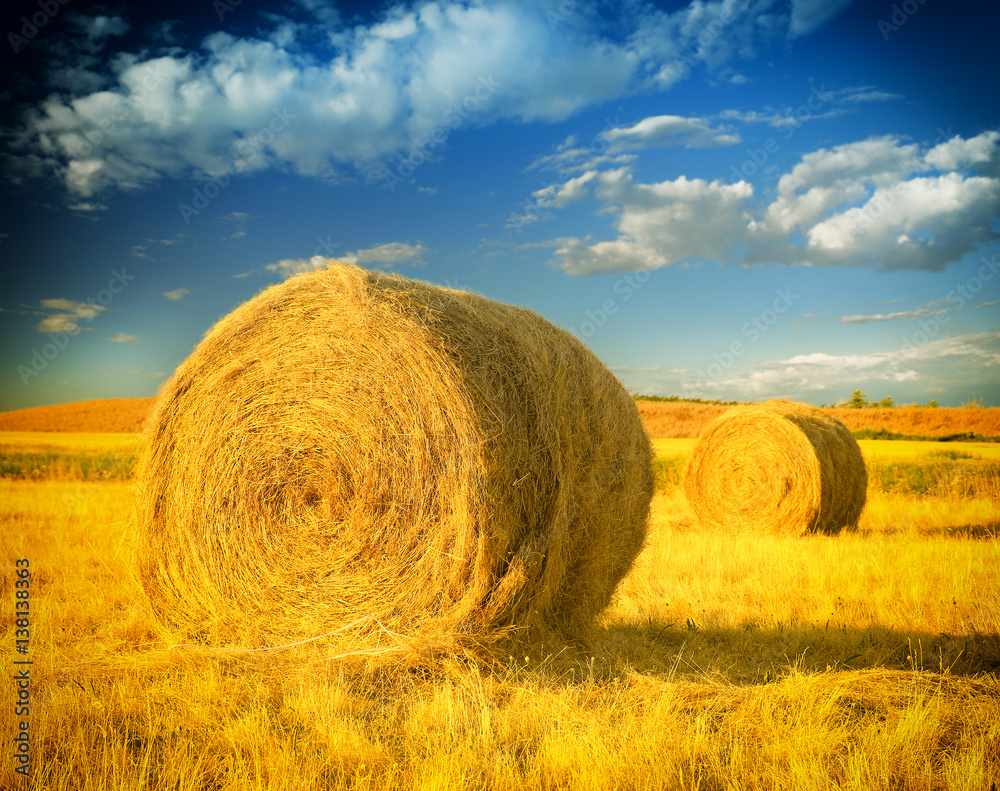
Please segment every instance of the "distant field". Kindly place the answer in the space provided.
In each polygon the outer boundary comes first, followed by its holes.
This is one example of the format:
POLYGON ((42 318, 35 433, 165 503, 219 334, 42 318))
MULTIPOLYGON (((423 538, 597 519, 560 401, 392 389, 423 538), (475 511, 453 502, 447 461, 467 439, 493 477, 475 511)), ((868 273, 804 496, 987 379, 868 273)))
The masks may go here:
POLYGON ((142 442, 142 435, 137 433, 65 433, 34 431, 0 431, 0 446, 16 446, 22 449, 61 449, 85 451, 100 450, 136 450, 142 442))
MULTIPOLYGON (((863 430, 877 431, 882 430, 898 434, 938 438, 972 433, 978 437, 1000 437, 1000 408, 946 408, 900 407, 889 409, 874 408, 854 409, 846 408, 826 409, 827 413, 843 423, 852 432, 863 430)), ((653 438, 696 438, 712 420, 734 407, 682 402, 656 402, 639 400, 637 406, 649 436, 653 438)))
POLYGON ((153 404, 154 398, 137 398, 133 399, 113 399, 78 402, 6 412, 0 412, 0 431, 86 432, 91 433, 140 433, 153 404))
MULTIPOLYGON (((868 430, 935 438, 967 434, 995 438, 1000 437, 1000 409, 900 407, 892 409, 828 409, 828 413, 845 424, 851 431, 868 430)), ((140 433, 155 399, 141 399, 117 399, 81 402, 0 413, 0 431, 89 432, 140 433)), ((651 438, 697 438, 708 423, 732 407, 686 402, 658 402, 639 400, 637 406, 647 432, 651 438)))

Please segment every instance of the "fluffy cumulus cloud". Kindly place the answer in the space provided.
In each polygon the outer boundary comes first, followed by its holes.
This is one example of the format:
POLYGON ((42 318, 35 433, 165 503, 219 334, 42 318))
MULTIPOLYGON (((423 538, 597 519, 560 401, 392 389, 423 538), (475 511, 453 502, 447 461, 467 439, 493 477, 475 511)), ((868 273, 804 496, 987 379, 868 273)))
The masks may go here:
MULTIPOLYGON (((886 135, 807 153, 780 179, 770 203, 755 201, 755 190, 747 179, 728 184, 681 177, 672 181, 646 184, 633 182, 631 166, 586 172, 586 184, 595 184, 593 198, 604 203, 604 212, 614 214, 617 238, 610 241, 560 239, 555 264, 575 275, 660 266, 701 259, 748 264, 766 262, 820 266, 860 266, 883 270, 939 270, 1000 237, 1000 133, 991 131, 966 139, 955 137, 930 149, 886 135)), ((581 177, 547 189, 547 207, 558 208, 570 200, 583 200, 581 177)))
POLYGON ((346 253, 337 259, 343 262, 368 267, 419 266, 425 264, 424 257, 429 250, 421 244, 412 245, 405 243, 394 242, 375 246, 346 253))
POLYGON ((844 202, 859 200, 869 194, 869 185, 890 186, 921 167, 916 144, 901 145, 897 139, 886 136, 838 146, 831 149, 822 149, 804 155, 791 171, 779 179, 776 199, 766 210, 766 228, 785 232, 798 228, 807 228, 830 210, 844 202))
MULTIPOLYGON (((605 34, 598 20, 583 6, 567 14, 559 2, 457 0, 395 5, 378 19, 349 24, 328 4, 312 0, 299 5, 313 14, 311 19, 273 16, 255 37, 215 32, 190 51, 173 46, 97 59, 93 53, 128 27, 118 16, 78 17, 85 66, 68 57, 52 65, 51 84, 58 89, 23 118, 13 136, 17 177, 58 171, 70 193, 85 199, 110 188, 135 189, 168 177, 248 173, 274 167, 329 180, 372 174, 403 155, 439 156, 446 138, 460 128, 508 120, 519 122, 556 122, 615 98, 668 88, 698 68, 719 69, 756 53, 767 43, 807 33, 831 17, 812 0, 777 5, 771 0, 696 2, 673 12, 633 3, 622 7, 614 37, 605 34)), ((617 134, 617 145, 642 147, 669 138, 691 146, 725 144, 727 135, 695 120, 663 116, 617 134)))
POLYGON ((861 206, 849 209, 814 225, 808 232, 808 251, 817 253, 819 262, 839 264, 866 264, 887 270, 910 269, 937 270, 999 236, 992 220, 1000 210, 1000 180, 981 177, 964 177, 957 172, 942 176, 914 178, 877 191, 861 206))
POLYGON ((671 115, 661 115, 646 118, 630 127, 609 129, 600 135, 608 144, 608 149, 610 153, 667 145, 680 145, 689 148, 726 146, 741 142, 738 134, 715 128, 703 118, 689 118, 671 115))
POLYGON ((83 329, 80 323, 88 323, 108 308, 93 303, 57 298, 41 300, 41 307, 46 311, 56 311, 45 316, 39 323, 36 328, 38 332, 47 333, 57 333, 62 332, 75 333, 83 329))
POLYGON ((898 319, 917 319, 934 317, 942 315, 949 311, 946 309, 931 310, 927 308, 918 308, 913 310, 901 311, 894 311, 889 313, 871 314, 864 315, 858 314, 846 315, 841 317, 841 323, 854 324, 862 324, 866 323, 890 321, 898 319))
POLYGON ((945 387, 952 391, 955 382, 963 382, 958 398, 969 398, 987 391, 993 396, 1000 391, 1000 333, 974 333, 939 339, 900 340, 899 348, 858 354, 817 352, 723 368, 712 359, 707 359, 704 366, 686 369, 648 368, 621 368, 616 371, 631 389, 643 392, 670 392, 693 397, 751 400, 785 397, 813 402, 846 400, 855 387, 877 399, 891 393, 897 402, 926 402, 945 387))
POLYGON ((311 271, 321 268, 327 263, 329 259, 321 255, 315 255, 307 259, 306 258, 294 259, 282 259, 275 263, 267 264, 264 268, 269 271, 275 272, 287 278, 293 275, 311 271))
POLYGON ((752 188, 745 182, 729 185, 719 181, 681 178, 652 184, 636 183, 626 167, 601 173, 597 178, 596 197, 609 205, 617 214, 616 226, 619 236, 614 240, 590 244, 578 239, 564 240, 556 252, 561 268, 574 275, 661 267, 681 261, 704 258, 725 259, 740 240, 733 230, 747 227, 746 203, 752 195, 752 188))
MULTIPOLYGON (((394 242, 348 252, 337 256, 336 260, 345 263, 354 264, 368 268, 385 269, 395 269, 401 266, 422 266, 425 262, 424 257, 430 251, 421 244, 412 245, 408 243, 394 242)), ((332 259, 322 255, 315 255, 309 258, 291 259, 283 259, 275 263, 267 264, 265 270, 276 272, 285 277, 310 271, 324 267, 332 259)))

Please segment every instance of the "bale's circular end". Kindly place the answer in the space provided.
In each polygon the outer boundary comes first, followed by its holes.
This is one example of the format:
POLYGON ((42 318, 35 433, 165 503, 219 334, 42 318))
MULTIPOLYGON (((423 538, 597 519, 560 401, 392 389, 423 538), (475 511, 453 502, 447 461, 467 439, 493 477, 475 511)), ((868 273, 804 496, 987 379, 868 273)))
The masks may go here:
POLYGON ((695 447, 686 469, 685 490, 688 501, 703 524, 728 529, 796 535, 812 532, 834 533, 857 524, 866 501, 867 473, 860 447, 847 428, 820 409, 804 404, 780 400, 734 408, 718 418, 705 429, 695 447))
MULTIPOLYGON (((294 277, 267 290, 222 319, 163 388, 147 425, 148 447, 139 465, 137 523, 142 548, 139 573, 153 603, 168 622, 213 644, 271 645, 314 636, 360 622, 383 631, 380 646, 407 635, 427 635, 446 645, 449 634, 477 644, 507 626, 540 625, 569 629, 603 610, 643 544, 652 489, 651 451, 633 400, 609 370, 577 339, 533 313, 477 296, 341 265, 294 277)), ((357 629, 342 636, 357 647, 357 629)))

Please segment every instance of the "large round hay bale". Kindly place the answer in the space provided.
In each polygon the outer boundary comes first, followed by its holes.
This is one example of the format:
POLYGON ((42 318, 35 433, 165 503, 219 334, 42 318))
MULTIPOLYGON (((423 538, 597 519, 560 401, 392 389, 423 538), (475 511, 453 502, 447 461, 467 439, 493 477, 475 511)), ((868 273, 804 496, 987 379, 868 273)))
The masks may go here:
MULTIPOLYGON (((602 610, 643 545, 652 490, 651 451, 632 398, 605 366, 576 338, 531 312, 474 295, 343 265, 332 265, 269 288, 218 322, 162 390, 147 426, 148 447, 139 465, 137 518, 142 580, 160 616, 204 642, 225 645, 270 645, 319 635, 359 621, 386 634, 483 641, 507 626, 537 625, 572 630, 602 610)), ((356 628, 343 639, 358 640, 356 628)))
POLYGON ((836 533, 846 526, 855 526, 866 502, 867 473, 860 447, 847 428, 821 410, 805 404, 778 400, 731 409, 706 427, 694 449, 686 470, 685 489, 688 501, 703 524, 730 529, 797 535, 813 532, 836 533))

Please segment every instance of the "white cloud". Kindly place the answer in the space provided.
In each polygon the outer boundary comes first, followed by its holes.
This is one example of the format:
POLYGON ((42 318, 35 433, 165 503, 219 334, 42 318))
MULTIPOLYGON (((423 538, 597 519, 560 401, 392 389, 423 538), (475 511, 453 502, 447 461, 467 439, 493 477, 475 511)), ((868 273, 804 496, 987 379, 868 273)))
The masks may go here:
POLYGON ((837 118, 856 110, 855 106, 862 103, 881 102, 904 98, 902 95, 888 92, 866 85, 835 89, 826 89, 825 85, 811 87, 808 92, 804 92, 801 102, 796 106, 784 106, 780 108, 765 106, 763 110, 742 111, 735 109, 728 109, 716 114, 719 119, 727 121, 739 121, 745 123, 763 123, 779 129, 800 128, 805 122, 823 119, 837 118))
POLYGON ((561 184, 554 184, 533 192, 534 204, 539 208, 562 208, 570 203, 585 199, 590 193, 586 186, 599 176, 597 171, 589 171, 577 177, 572 178, 561 184))
POLYGON ((733 185, 682 177, 654 184, 636 184, 626 168, 601 173, 596 196, 610 204, 618 214, 616 225, 618 239, 588 245, 577 239, 566 240, 556 251, 559 267, 574 275, 662 267, 679 261, 699 258, 726 259, 733 246, 741 242, 747 233, 746 201, 752 196, 752 187, 744 181, 733 185))
MULTIPOLYGON (((320 255, 315 255, 308 259, 283 259, 275 263, 265 265, 266 270, 279 273, 285 277, 315 270, 325 266, 329 260, 327 257, 320 255)), ((241 277, 250 273, 244 273, 233 277, 241 277)))
POLYGON ((79 325, 84 321, 89 322, 108 308, 97 304, 58 298, 42 300, 41 305, 42 309, 62 311, 45 317, 36 327, 37 331, 43 333, 78 332, 83 328, 79 325))
POLYGON ((740 142, 740 135, 724 130, 712 128, 706 119, 694 117, 690 118, 672 115, 661 115, 646 118, 629 127, 616 127, 603 132, 600 137, 608 143, 608 152, 612 154, 646 148, 673 145, 680 145, 686 148, 700 148, 732 145, 740 142))
POLYGON ((902 145, 891 135, 814 151, 804 155, 791 171, 780 178, 778 185, 778 197, 767 209, 765 229, 788 233, 797 228, 806 228, 832 209, 843 204, 857 201, 869 194, 869 185, 886 186, 893 184, 921 168, 916 144, 902 145))
MULTIPOLYGON (((398 266, 421 266, 425 263, 423 257, 430 251, 421 244, 412 245, 408 243, 393 242, 348 252, 337 256, 333 259, 323 255, 315 255, 309 258, 283 259, 275 263, 267 264, 264 268, 268 271, 276 272, 285 277, 325 267, 331 260, 371 268, 390 268, 398 266)), ((233 276, 244 277, 249 272, 233 276)))
MULTIPOLYGON (((379 19, 349 23, 325 3, 299 1, 312 17, 306 22, 272 14, 256 37, 217 32, 205 38, 197 50, 185 51, 177 45, 114 57, 99 75, 91 68, 67 73, 59 90, 35 107, 16 136, 23 173, 37 174, 57 167, 70 193, 85 198, 109 188, 136 189, 165 178, 253 172, 276 167, 327 180, 337 180, 398 155, 422 149, 427 157, 439 155, 440 140, 460 127, 488 125, 499 120, 557 122, 614 99, 666 88, 687 76, 695 65, 725 71, 731 62, 753 57, 762 45, 814 29, 831 16, 797 0, 791 15, 773 12, 771 0, 696 2, 672 13, 636 3, 621 7, 613 35, 604 34, 598 16, 581 9, 553 24, 545 12, 560 8, 555 0, 464 3, 453 0, 394 6, 379 19), (94 142, 86 134, 113 120, 115 131, 94 142), (331 54, 320 57, 314 44, 318 33, 326 36, 331 54)), ((78 23, 94 47, 126 29, 119 17, 95 16, 78 23)), ((674 129, 685 145, 721 144, 728 141, 717 129, 674 129)))
POLYGON ((123 36, 131 27, 123 17, 114 16, 98 15, 91 17, 71 14, 69 18, 75 27, 83 33, 87 40, 88 48, 94 49, 100 47, 108 38, 123 36))
POLYGON ((937 177, 922 177, 900 182, 892 187, 876 190, 864 206, 851 208, 814 225, 807 233, 809 250, 821 253, 828 263, 865 264, 887 270, 912 269, 940 269, 998 236, 991 219, 1000 211, 1000 180, 981 177, 964 177, 956 172, 937 177))
POLYGON ((254 215, 244 212, 235 211, 218 218, 218 221, 232 223, 234 230, 225 238, 236 240, 241 239, 247 236, 245 227, 248 222, 255 219, 259 219, 259 216, 254 215))
POLYGON ((792 9, 790 31, 792 37, 802 36, 813 32, 841 13, 851 4, 852 0, 792 0, 792 9))
POLYGON ((118 343, 141 343, 141 340, 137 336, 120 332, 116 335, 108 338, 107 341, 118 343))
POLYGON ((846 315, 840 318, 842 323, 855 324, 888 321, 902 318, 913 319, 931 317, 942 315, 949 311, 946 309, 942 309, 933 311, 925 308, 919 308, 914 310, 893 312, 888 314, 852 315, 846 315))
POLYGON ((731 400, 763 400, 780 396, 817 403, 846 399, 852 389, 859 388, 877 399, 890 394, 897 403, 926 400, 930 393, 941 392, 940 388, 955 389, 955 383, 961 383, 968 396, 988 390, 999 393, 997 371, 1000 366, 1000 333, 978 333, 928 341, 922 345, 906 344, 900 338, 900 346, 893 350, 851 354, 821 351, 792 355, 783 359, 767 360, 722 370, 710 356, 703 366, 684 371, 660 368, 652 372, 636 368, 622 369, 622 377, 629 388, 637 391, 731 400))
POLYGON ((955 136, 949 140, 938 145, 925 155, 925 163, 941 171, 948 171, 968 168, 978 173, 986 175, 1000 176, 1000 132, 993 130, 968 139, 963 139, 959 136, 955 136))
POLYGON ((178 289, 166 292, 163 292, 163 296, 170 300, 175 301, 182 299, 186 295, 190 293, 189 289, 183 287, 178 289))
MULTIPOLYGON (((947 149, 935 148, 923 155, 919 146, 887 135, 807 153, 778 182, 776 197, 768 205, 753 204, 754 187, 744 179, 730 185, 685 177, 654 184, 633 183, 631 167, 588 171, 579 178, 535 192, 535 208, 557 209, 574 200, 586 200, 593 184, 593 197, 604 204, 600 213, 616 215, 614 241, 562 239, 555 255, 555 264, 574 275, 660 266, 702 258, 723 262, 865 267, 883 270, 939 270, 1000 237, 1000 179, 954 171, 936 175, 925 175, 936 168, 929 162, 975 165, 1000 159, 1000 134, 950 140, 947 149)), ((529 212, 517 225, 540 218, 529 212)))
POLYGON ((381 267, 398 265, 419 266, 424 265, 423 256, 430 251, 420 244, 412 245, 405 243, 394 242, 357 250, 337 257, 342 262, 360 265, 381 267))
POLYGON ((246 212, 233 211, 219 218, 220 221, 226 222, 230 222, 238 224, 244 224, 254 219, 259 219, 259 215, 253 215, 246 212))

